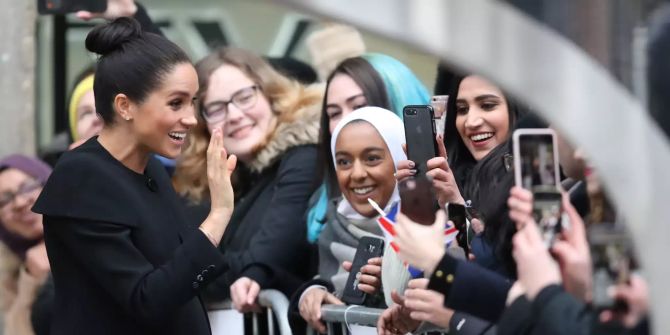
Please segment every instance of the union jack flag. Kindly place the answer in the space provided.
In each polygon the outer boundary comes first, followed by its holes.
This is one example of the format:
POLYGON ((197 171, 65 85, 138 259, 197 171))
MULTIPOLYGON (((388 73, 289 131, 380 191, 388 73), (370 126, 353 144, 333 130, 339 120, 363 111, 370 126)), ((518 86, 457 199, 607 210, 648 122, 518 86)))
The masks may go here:
MULTIPOLYGON (((388 213, 379 217, 377 221, 384 235, 386 245, 390 245, 396 253, 400 250, 394 240, 396 233, 394 227, 396 223, 396 217, 400 207, 400 203, 396 202, 391 208, 388 213)), ((455 241, 458 231, 454 225, 448 222, 446 225, 444 233, 445 239, 445 244, 448 248, 455 241)), ((409 270, 413 277, 418 277, 421 275, 421 271, 410 266, 409 270)))

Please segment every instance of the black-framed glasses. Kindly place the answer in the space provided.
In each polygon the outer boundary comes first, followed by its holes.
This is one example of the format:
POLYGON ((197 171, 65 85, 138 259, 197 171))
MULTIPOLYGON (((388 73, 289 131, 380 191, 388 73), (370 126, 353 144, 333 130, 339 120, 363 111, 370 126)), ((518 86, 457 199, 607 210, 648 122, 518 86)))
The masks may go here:
POLYGON ((0 194, 0 209, 2 209, 14 201, 18 196, 22 196, 38 190, 44 186, 38 181, 32 180, 34 181, 29 181, 25 182, 19 186, 18 190, 14 192, 8 191, 4 192, 0 194))
POLYGON ((249 87, 241 89, 233 94, 230 100, 226 101, 219 100, 209 103, 203 107, 202 114, 203 118, 209 123, 219 122, 223 120, 227 117, 229 103, 231 103, 236 106, 239 110, 244 111, 250 109, 257 103, 259 86, 255 85, 249 87))

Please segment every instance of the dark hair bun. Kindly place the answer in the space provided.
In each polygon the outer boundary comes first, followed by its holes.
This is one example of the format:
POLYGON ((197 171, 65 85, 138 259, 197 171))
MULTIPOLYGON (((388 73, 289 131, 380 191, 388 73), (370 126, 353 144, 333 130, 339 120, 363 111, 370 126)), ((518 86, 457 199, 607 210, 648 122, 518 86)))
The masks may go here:
POLYGON ((122 17, 114 20, 114 21, 95 27, 88 35, 85 42, 86 48, 90 51, 100 55, 105 55, 117 49, 126 42, 142 37, 142 29, 140 25, 134 18, 122 17))

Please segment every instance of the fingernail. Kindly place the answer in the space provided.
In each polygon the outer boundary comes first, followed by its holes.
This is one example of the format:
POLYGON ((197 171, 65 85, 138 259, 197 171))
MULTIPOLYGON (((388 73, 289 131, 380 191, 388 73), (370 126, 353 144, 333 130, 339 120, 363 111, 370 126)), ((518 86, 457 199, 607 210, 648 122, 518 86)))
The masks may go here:
POLYGON ((411 169, 410 172, 410 174, 415 175, 417 172, 417 170, 415 169, 411 169))
POLYGON ((415 167, 415 163, 413 161, 409 161, 409 166, 410 168, 414 168, 415 167))

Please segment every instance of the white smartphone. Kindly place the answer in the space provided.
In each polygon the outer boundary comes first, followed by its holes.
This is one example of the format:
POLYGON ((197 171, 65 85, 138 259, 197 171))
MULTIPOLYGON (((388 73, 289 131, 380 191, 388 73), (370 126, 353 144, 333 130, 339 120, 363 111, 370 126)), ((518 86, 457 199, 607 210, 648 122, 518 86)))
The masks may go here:
POLYGON ((433 123, 434 121, 436 131, 436 135, 444 135, 444 131, 446 119, 447 111, 447 106, 449 95, 436 95, 431 97, 431 105, 434 111, 434 118, 433 123))
POLYGON ((515 184, 533 192, 554 191, 558 191, 560 183, 559 170, 558 151, 555 132, 551 129, 546 128, 544 129, 517 129, 513 135, 513 144, 515 184))
POLYGON ((562 230, 562 200, 559 185, 560 185, 558 153, 555 131, 549 129, 517 129, 513 135, 514 164, 515 184, 531 191, 534 195, 533 208, 533 215, 537 223, 546 246, 550 248, 557 236, 562 230))

